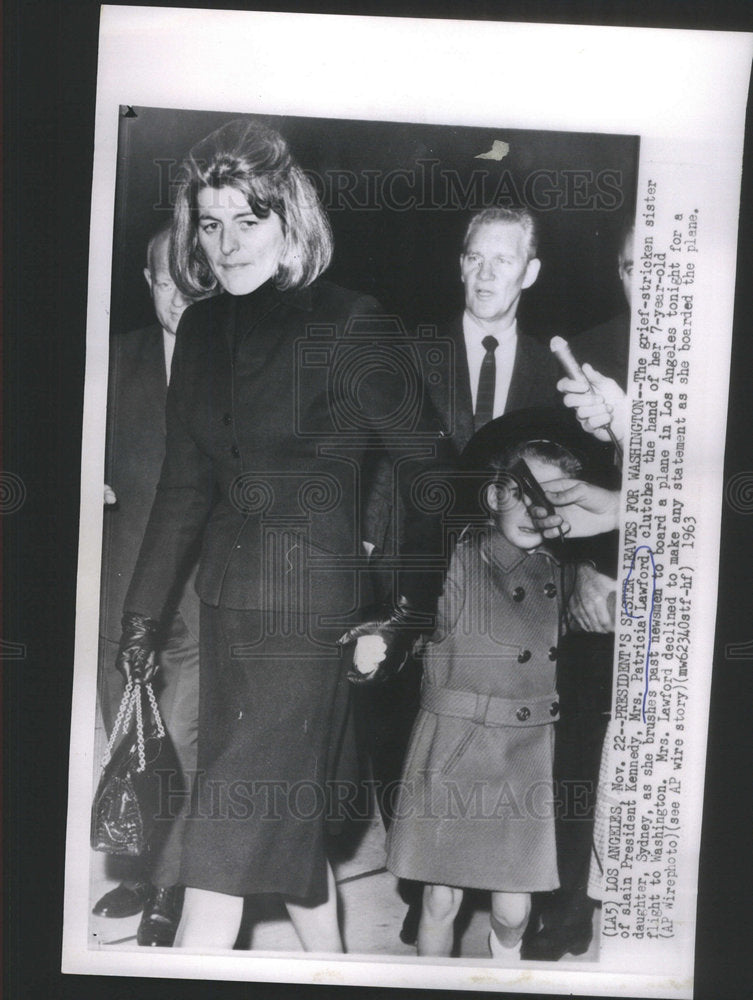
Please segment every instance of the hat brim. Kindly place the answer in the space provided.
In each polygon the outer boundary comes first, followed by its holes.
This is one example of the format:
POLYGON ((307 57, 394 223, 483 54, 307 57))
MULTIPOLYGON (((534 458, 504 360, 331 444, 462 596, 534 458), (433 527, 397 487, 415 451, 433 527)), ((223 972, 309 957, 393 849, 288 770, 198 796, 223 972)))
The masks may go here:
POLYGON ((473 435, 460 457, 461 469, 472 471, 480 471, 488 467, 491 460, 501 453, 530 441, 546 441, 558 444, 572 453, 581 462, 584 479, 615 485, 619 482, 619 471, 614 464, 614 451, 612 445, 602 443, 582 429, 573 411, 561 405, 561 407, 539 407, 515 411, 492 420, 473 435))

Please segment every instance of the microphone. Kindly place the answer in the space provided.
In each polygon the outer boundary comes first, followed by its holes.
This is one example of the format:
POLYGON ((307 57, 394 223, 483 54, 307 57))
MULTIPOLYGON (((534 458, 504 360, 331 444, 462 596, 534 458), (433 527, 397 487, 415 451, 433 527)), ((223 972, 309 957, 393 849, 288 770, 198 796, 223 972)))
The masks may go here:
MULTIPOLYGON (((580 380, 593 392, 595 388, 575 358, 568 342, 560 336, 554 336, 550 342, 550 349, 556 356, 568 378, 576 381, 580 380)), ((615 450, 616 458, 621 466, 623 455, 621 444, 617 439, 610 425, 606 425, 606 429, 615 450)))

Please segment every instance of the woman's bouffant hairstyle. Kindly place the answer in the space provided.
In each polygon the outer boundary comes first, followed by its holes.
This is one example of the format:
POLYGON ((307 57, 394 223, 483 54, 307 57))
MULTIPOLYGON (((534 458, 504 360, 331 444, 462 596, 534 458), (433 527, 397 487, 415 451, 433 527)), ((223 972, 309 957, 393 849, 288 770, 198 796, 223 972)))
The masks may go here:
POLYGON ((292 157, 285 140, 276 130, 256 119, 237 119, 216 130, 192 148, 182 165, 174 212, 170 256, 170 268, 176 284, 185 295, 195 298, 216 291, 219 284, 198 241, 198 194, 204 188, 234 187, 244 194, 252 211, 261 219, 273 212, 281 219, 285 243, 274 284, 282 290, 304 287, 316 279, 330 264, 333 248, 330 225, 312 184, 292 157))

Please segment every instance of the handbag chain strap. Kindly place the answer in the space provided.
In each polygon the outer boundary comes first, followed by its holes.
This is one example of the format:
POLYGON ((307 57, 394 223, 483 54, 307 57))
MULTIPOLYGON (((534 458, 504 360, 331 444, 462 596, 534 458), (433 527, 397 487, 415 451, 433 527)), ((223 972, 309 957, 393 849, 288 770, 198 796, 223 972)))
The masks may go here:
MULTIPOLYGON (((139 764, 136 769, 138 773, 143 773, 146 765, 144 732, 142 708, 141 687, 142 682, 129 679, 125 687, 123 695, 108 743, 103 755, 102 762, 103 769, 111 759, 112 752, 120 732, 126 733, 135 709, 136 721, 137 750, 139 764)), ((166 734, 151 682, 145 682, 145 687, 154 719, 157 736, 163 739, 166 734)))
POLYGON ((158 736, 161 738, 165 738, 165 731, 162 719, 158 707, 151 682, 147 682, 145 686, 152 711, 158 736))

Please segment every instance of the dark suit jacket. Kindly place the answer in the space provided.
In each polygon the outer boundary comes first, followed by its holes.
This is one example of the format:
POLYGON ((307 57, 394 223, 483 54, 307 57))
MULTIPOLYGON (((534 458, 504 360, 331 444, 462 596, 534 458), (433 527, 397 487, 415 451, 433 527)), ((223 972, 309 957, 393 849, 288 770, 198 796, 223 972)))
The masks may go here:
MULTIPOLYGON (((458 456, 462 451, 474 433, 472 395, 461 315, 440 333, 452 347, 454 358, 454 379, 448 369, 444 379, 428 386, 428 390, 436 410, 444 424, 443 430, 451 439, 458 456)), ((561 374, 552 352, 532 337, 525 334, 519 334, 510 386, 504 412, 508 413, 532 407, 556 405, 560 404, 560 396, 556 389, 556 383, 561 374)))
MULTIPOLYGON (((100 631, 111 641, 119 641, 124 600, 147 524, 165 452, 165 406, 167 391, 162 329, 156 324, 147 328, 113 337, 110 346, 105 482, 115 491, 118 502, 116 508, 105 508, 104 517, 100 631)), ((190 573, 184 573, 174 593, 173 608, 179 609, 188 629, 198 638, 198 601, 190 573)))
POLYGON ((377 433, 403 476, 410 541, 417 552, 431 549, 435 520, 410 502, 410 487, 427 463, 427 434, 416 372, 388 317, 382 321, 376 301, 321 281, 307 288, 282 293, 269 284, 246 297, 223 295, 197 303, 185 311, 178 332, 167 404, 167 451, 157 494, 126 602, 128 610, 160 618, 174 580, 184 568, 187 550, 197 537, 204 536, 197 589, 204 602, 231 608, 333 614, 341 621, 367 601, 368 574, 361 549, 361 469, 369 441, 377 433))
MULTIPOLYGON (((429 420, 435 428, 439 461, 444 468, 453 468, 474 432, 472 396, 461 314, 451 324, 439 328, 436 340, 438 350, 444 360, 441 365, 427 365, 424 373, 424 389, 431 406, 429 420)), ((530 336, 519 335, 505 413, 532 407, 560 405, 561 396, 555 388, 561 373, 552 352, 530 336)), ((371 455, 365 474, 370 487, 365 494, 367 505, 363 516, 364 538, 376 546, 378 552, 392 553, 408 529, 395 514, 393 503, 392 469, 388 456, 375 452, 371 455)), ((379 560, 372 559, 376 588, 384 593, 388 588, 383 577, 379 560)))
POLYGON ((613 379, 625 390, 627 386, 627 375, 629 348, 630 322, 630 312, 626 311, 602 324, 578 335, 570 343, 576 358, 581 365, 588 362, 600 373, 613 379))

